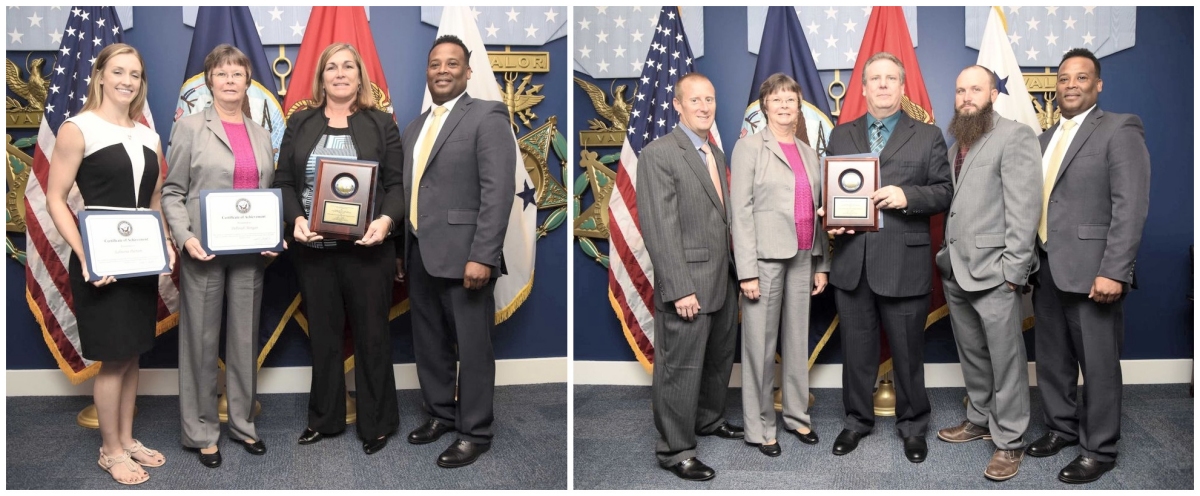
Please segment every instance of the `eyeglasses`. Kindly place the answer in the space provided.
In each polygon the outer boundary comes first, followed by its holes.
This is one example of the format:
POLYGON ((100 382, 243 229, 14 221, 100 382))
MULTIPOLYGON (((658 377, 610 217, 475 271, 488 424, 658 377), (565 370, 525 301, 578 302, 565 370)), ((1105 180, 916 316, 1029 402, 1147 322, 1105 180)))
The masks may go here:
POLYGON ((212 74, 213 79, 219 79, 223 80, 230 79, 244 79, 246 76, 246 74, 242 72, 235 72, 231 74, 224 72, 217 72, 212 74))
POLYGON ((794 98, 783 99, 777 98, 773 98, 767 101, 775 106, 786 104, 788 106, 795 106, 798 102, 798 100, 794 98))

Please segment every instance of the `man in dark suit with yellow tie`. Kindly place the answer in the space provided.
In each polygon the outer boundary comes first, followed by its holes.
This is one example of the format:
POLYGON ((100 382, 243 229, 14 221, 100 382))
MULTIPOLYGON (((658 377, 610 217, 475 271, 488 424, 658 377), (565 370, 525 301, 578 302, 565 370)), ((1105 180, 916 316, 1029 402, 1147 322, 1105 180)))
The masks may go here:
POLYGON ((426 70, 428 89, 435 107, 413 120, 401 135, 405 150, 404 190, 409 212, 406 225, 406 259, 402 264, 407 270, 417 371, 429 420, 408 435, 409 443, 424 444, 436 441, 447 432, 456 431, 458 439, 437 458, 437 465, 447 468, 469 465, 491 447, 495 366, 491 337, 494 324, 494 287, 503 270, 502 250, 515 188, 514 163, 516 147, 504 103, 470 98, 465 92, 471 73, 469 61, 472 54, 458 37, 447 35, 438 38, 429 52, 426 70))
POLYGON ((1060 64, 1056 89, 1062 119, 1040 136, 1044 167, 1043 214, 1038 233, 1039 270, 1034 293, 1037 383, 1049 432, 1027 447, 1026 454, 1037 457, 1052 456, 1068 445, 1081 444, 1081 454, 1060 471, 1058 478, 1067 483, 1092 483, 1114 467, 1120 430, 1122 383, 1120 353, 1123 342, 1123 297, 1135 284, 1134 267, 1149 204, 1150 160, 1140 119, 1136 115, 1105 112, 1096 104, 1103 85, 1099 60, 1087 49, 1068 50, 1060 64), (1083 401, 1076 401, 1078 373, 1083 372, 1083 401))
POLYGON ((948 209, 952 194, 951 172, 944 139, 939 128, 914 120, 903 112, 901 104, 904 94, 904 69, 901 60, 888 52, 873 54, 863 67, 863 88, 868 114, 834 128, 826 151, 829 156, 874 153, 880 156, 880 188, 870 197, 879 210, 880 228, 878 232, 833 231, 833 255, 829 283, 834 286, 845 358, 843 373, 844 428, 833 444, 834 455, 848 455, 874 427, 872 392, 879 366, 881 325, 886 330, 893 361, 897 396, 896 427, 903 440, 905 456, 913 463, 923 462, 927 453, 926 435, 930 416, 930 404, 925 389, 923 363, 924 330, 932 284, 930 217, 948 209))

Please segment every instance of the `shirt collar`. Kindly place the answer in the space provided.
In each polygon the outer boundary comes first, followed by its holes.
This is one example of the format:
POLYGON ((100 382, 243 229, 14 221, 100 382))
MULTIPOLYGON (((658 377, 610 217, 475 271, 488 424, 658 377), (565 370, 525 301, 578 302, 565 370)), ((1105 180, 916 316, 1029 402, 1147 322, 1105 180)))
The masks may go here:
POLYGON ((868 124, 868 128, 877 121, 882 121, 885 129, 889 131, 894 130, 897 123, 900 117, 902 110, 898 110, 891 115, 882 119, 877 119, 868 112, 867 114, 868 124))
POLYGON ((698 150, 705 144, 707 140, 706 137, 702 138, 697 135, 686 126, 681 123, 677 126, 685 133, 692 143, 694 148, 698 150))
POLYGON ((1060 125, 1062 120, 1070 120, 1075 122, 1076 127, 1083 124, 1089 114, 1097 108, 1095 104, 1087 110, 1069 119, 1062 119, 1060 116, 1060 125))
MULTIPOLYGON (((453 110, 453 108, 458 101, 467 93, 465 91, 454 98, 442 104, 442 106, 446 108, 446 114, 453 110)), ((438 105, 432 105, 430 108, 436 107, 438 105)))

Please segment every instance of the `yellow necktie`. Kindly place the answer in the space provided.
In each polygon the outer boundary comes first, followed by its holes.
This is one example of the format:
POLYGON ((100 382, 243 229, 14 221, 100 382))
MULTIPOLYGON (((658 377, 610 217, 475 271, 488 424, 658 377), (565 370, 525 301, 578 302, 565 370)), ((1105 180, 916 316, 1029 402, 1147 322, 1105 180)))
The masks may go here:
POLYGON ((706 164, 712 181, 717 192, 718 197, 723 205, 723 193, 718 174, 719 174, 718 169, 710 144, 706 142, 699 148, 705 153, 706 164))
POLYGON ((1047 227, 1049 199, 1068 145, 1072 136, 1072 131, 1076 124, 1073 120, 1066 119, 1062 121, 1063 132, 1052 153, 1046 172, 1044 180, 1042 213, 1038 229, 1038 235, 1043 244, 1047 243, 1048 233, 1047 227))
POLYGON ((422 141, 414 167, 411 204, 410 209, 410 221, 415 231, 418 226, 418 200, 420 183, 434 143, 440 130, 441 116, 447 111, 446 107, 440 105, 433 108, 433 117, 422 141))

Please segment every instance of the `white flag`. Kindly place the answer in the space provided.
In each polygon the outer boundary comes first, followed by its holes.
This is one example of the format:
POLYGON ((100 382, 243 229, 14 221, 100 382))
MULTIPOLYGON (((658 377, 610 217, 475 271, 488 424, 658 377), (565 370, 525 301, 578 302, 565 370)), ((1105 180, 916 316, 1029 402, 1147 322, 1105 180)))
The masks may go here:
POLYGON ((1028 125, 1039 135, 1042 131, 1021 71, 1007 35, 1007 26, 1005 16, 1001 7, 993 7, 990 12, 981 42, 977 64, 986 67, 996 74, 999 95, 993 105, 996 112, 1003 117, 1028 125))
MULTIPOLYGON (((507 272, 498 279, 494 292, 496 308, 496 323, 501 322, 511 316, 530 294, 534 277, 537 215, 536 204, 527 204, 520 194, 528 188, 533 189, 533 183, 524 166, 519 147, 514 143, 516 154, 514 158, 515 190, 503 250, 503 254, 507 272)), ((444 7, 437 36, 450 34, 460 37, 471 53, 470 67, 472 72, 466 91, 472 98, 502 102, 503 98, 491 67, 485 46, 470 7, 444 7)), ((431 96, 426 86, 421 111, 425 112, 432 104, 431 96)))

